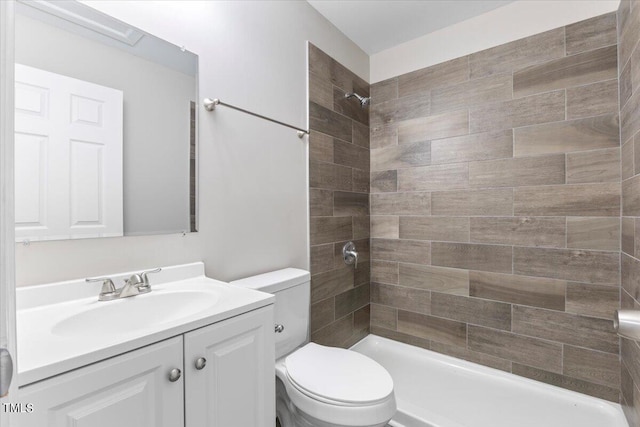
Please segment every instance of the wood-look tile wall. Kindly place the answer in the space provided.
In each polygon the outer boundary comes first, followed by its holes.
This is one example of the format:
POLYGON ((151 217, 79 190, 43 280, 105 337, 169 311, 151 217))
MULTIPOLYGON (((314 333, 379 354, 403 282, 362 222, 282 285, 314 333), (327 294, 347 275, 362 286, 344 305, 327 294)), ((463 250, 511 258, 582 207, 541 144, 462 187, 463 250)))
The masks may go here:
POLYGON ((316 47, 309 44, 309 119, 311 132, 309 140, 311 279, 311 341, 327 345, 349 347, 369 333, 370 316, 369 211, 369 110, 361 108, 356 99, 344 99, 345 93, 354 91, 363 96, 369 96, 369 85, 364 81, 316 47), (359 254, 358 269, 343 262, 341 251, 346 241, 353 241, 359 254))
MULTIPOLYGON (((620 302, 621 162, 634 162, 634 136, 640 124, 640 92, 629 96, 622 110, 622 134, 628 142, 621 157, 618 88, 618 57, 631 63, 627 76, 631 90, 640 82, 640 52, 632 53, 624 36, 618 50, 615 12, 523 39, 371 85, 371 151, 371 332, 612 401, 619 401, 620 385, 619 341, 613 330, 612 317, 620 302)), ((623 244, 633 252, 623 255, 630 269, 640 272, 640 261, 632 257, 640 239, 640 219, 629 218, 622 224, 623 244)), ((625 200, 626 216, 640 216, 640 175, 629 175, 621 192, 634 194, 625 200)), ((638 304, 631 296, 640 297, 640 279, 623 270, 627 304, 638 304)), ((638 359, 640 347, 627 342, 622 350, 638 359)), ((640 380, 640 365, 627 369, 640 380)), ((624 173, 640 172, 640 167, 629 164, 624 173)), ((640 24, 627 31, 638 39, 640 24)), ((640 16, 640 6, 629 10, 634 17, 640 16)), ((346 122, 338 128, 349 130, 346 122)), ((629 399, 640 400, 639 393, 629 399)))
MULTIPOLYGON (((622 154, 621 158, 622 170, 622 274, 621 307, 627 309, 640 309, 640 203, 640 145, 640 80, 640 48, 638 44, 640 40, 640 2, 636 1, 622 0, 618 12, 618 61, 620 85, 620 107, 622 154)), ((640 347, 637 342, 621 339, 621 391, 622 397, 621 402, 629 423, 630 427, 640 427, 640 347)))
POLYGON ((197 164, 196 153, 197 149, 196 144, 196 103, 193 101, 190 102, 190 147, 189 164, 190 188, 189 192, 190 208, 190 232, 197 232, 197 213, 196 209, 197 189, 197 164))

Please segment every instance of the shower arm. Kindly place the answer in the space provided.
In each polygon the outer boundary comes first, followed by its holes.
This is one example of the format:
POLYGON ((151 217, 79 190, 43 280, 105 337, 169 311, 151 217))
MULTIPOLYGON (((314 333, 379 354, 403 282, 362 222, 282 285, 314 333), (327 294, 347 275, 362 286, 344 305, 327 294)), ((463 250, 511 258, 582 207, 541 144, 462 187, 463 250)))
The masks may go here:
POLYGON ((369 97, 364 97, 354 92, 347 92, 349 93, 345 93, 345 98, 348 99, 355 97, 360 103, 361 104, 361 108, 364 108, 370 104, 371 98, 369 97))

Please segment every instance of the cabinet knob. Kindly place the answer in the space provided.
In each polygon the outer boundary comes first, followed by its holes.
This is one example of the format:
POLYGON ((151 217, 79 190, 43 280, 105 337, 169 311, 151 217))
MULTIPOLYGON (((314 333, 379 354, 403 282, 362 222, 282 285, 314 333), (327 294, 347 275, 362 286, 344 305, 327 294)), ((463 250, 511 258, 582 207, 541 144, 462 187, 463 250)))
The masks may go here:
POLYGON ((197 359, 195 363, 195 367, 197 370, 201 370, 205 367, 207 362, 206 358, 202 357, 201 357, 197 359))
POLYGON ((179 380, 181 376, 181 370, 177 368, 173 368, 169 373, 169 377, 168 377, 171 382, 175 382, 179 380))
POLYGON ((276 324, 275 327, 275 333, 282 333, 284 330, 284 325, 280 324, 276 324))

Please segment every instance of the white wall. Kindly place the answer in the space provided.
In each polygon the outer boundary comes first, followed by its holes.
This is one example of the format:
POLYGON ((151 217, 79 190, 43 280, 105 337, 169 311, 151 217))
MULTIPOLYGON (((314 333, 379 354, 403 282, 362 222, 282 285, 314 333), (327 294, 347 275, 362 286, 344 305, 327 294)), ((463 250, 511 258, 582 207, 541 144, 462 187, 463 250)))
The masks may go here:
POLYGON ((551 0, 547 1, 537 0, 520 0, 492 11, 399 45, 372 55, 370 59, 370 82, 374 83, 403 74, 516 40, 616 10, 620 0, 551 0))
MULTIPOLYGON (((12 161, 14 154, 13 145, 5 143, 10 141, 14 133, 14 113, 13 109, 14 83, 14 61, 12 47, 14 42, 13 31, 13 3, 0 1, 0 348, 6 348, 15 362, 16 355, 16 329, 14 271, 14 203, 11 194, 13 190, 14 170, 12 161)), ((15 373, 7 396, 0 399, 0 407, 14 399, 18 389, 15 373)), ((4 411, 0 411, 0 425, 5 426, 10 424, 16 417, 4 411)), ((7 366, 3 363, 0 370, 7 366)))
MULTIPOLYGON (((297 138, 294 131, 221 107, 211 114, 199 108, 199 232, 183 236, 169 235, 34 243, 16 248, 17 284, 27 285, 200 260, 205 260, 208 275, 223 280, 230 280, 257 273, 290 266, 308 269, 307 142, 297 138)), ((200 98, 213 97, 306 128, 307 124, 307 39, 365 79, 368 75, 368 57, 304 1, 255 2, 189 1, 86 1, 91 6, 200 55, 200 98)))
POLYGON ((15 19, 16 36, 15 62, 124 91, 123 151, 124 155, 123 171, 124 185, 124 235, 139 235, 186 231, 190 230, 189 221, 189 197, 190 101, 196 101, 196 78, 124 51, 78 35, 17 13, 15 19))

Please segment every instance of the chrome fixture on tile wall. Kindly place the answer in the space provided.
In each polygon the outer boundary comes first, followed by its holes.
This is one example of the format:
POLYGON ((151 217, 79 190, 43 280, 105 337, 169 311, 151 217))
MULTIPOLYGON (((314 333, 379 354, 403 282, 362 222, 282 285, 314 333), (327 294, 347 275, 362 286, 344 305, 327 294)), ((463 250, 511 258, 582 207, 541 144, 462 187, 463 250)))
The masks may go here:
POLYGON ((349 242, 344 245, 342 252, 343 256, 344 263, 348 265, 354 264, 354 268, 357 269, 358 259, 358 253, 356 250, 355 244, 353 242, 349 242))
POLYGON ((364 108, 370 104, 371 98, 362 96, 354 92, 347 92, 349 93, 345 93, 345 98, 348 99, 355 97, 360 102, 361 108, 364 108))
POLYGON ((634 340, 640 340, 640 310, 616 310, 614 317, 614 330, 622 337, 634 340))

